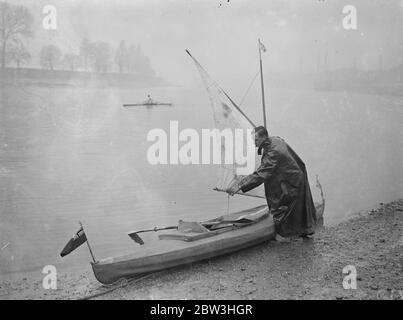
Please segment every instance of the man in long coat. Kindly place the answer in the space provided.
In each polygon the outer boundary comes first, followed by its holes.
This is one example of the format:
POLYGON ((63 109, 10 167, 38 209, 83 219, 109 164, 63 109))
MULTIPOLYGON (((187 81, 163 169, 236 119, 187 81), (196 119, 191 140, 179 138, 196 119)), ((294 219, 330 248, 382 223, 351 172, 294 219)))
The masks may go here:
POLYGON ((314 228, 316 221, 316 213, 308 180, 305 164, 284 140, 278 137, 269 136, 267 131, 263 126, 255 128, 255 143, 258 148, 258 155, 262 154, 261 164, 255 172, 230 187, 227 192, 232 195, 240 191, 245 193, 264 183, 266 199, 274 220, 276 233, 283 237, 298 236, 305 237, 314 233, 314 228))

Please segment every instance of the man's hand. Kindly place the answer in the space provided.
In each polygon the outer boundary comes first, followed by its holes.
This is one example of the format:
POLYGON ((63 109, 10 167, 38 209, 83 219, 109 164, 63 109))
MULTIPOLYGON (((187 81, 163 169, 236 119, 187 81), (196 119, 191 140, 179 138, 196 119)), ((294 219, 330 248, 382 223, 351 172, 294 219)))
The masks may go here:
POLYGON ((238 184, 239 183, 234 183, 233 185, 229 187, 226 191, 229 195, 233 196, 233 195, 241 190, 241 189, 238 184))

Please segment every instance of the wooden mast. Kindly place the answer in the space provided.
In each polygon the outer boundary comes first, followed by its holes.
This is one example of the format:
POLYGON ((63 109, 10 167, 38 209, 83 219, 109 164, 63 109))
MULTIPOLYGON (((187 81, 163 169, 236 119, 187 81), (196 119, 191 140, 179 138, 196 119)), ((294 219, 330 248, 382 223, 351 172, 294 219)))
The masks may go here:
POLYGON ((88 246, 88 248, 89 250, 94 263, 96 263, 97 262, 95 258, 91 248, 86 234, 85 233, 83 226, 80 220, 79 223, 79 224, 82 229, 84 233, 86 238, 86 242, 88 246))
POLYGON ((265 99, 264 88, 263 73, 262 62, 261 53, 262 45, 264 49, 264 47, 260 40, 259 38, 258 41, 259 52, 260 66, 261 83, 262 99, 263 113, 264 127, 267 128, 266 114, 265 99))

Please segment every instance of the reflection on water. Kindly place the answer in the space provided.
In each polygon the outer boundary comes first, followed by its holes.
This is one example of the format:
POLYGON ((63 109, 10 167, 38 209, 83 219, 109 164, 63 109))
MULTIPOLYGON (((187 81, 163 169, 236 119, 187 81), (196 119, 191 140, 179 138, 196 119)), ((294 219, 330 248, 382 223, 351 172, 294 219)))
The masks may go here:
MULTIPOLYGON (((146 153, 150 143, 146 139, 148 131, 154 128, 162 128, 169 132, 169 120, 179 120, 179 128, 212 128, 213 121, 207 96, 201 86, 196 88, 161 88, 152 90, 153 97, 174 103, 173 107, 149 108, 123 108, 122 103, 132 103, 144 100, 147 91, 110 88, 1 88, 0 133, 0 248, 9 242, 8 246, 0 251, 0 272, 40 269, 48 263, 62 267, 84 265, 89 259, 86 248, 81 248, 62 260, 59 255, 61 249, 82 221, 97 258, 124 253, 137 248, 125 233, 130 230, 169 225, 180 219, 208 219, 227 212, 227 196, 212 190, 216 181, 216 167, 212 165, 195 165, 153 166, 147 163, 146 153)), ((271 89, 269 93, 269 131, 286 139, 306 163, 311 184, 315 184, 315 174, 319 175, 326 197, 325 224, 332 224, 358 211, 371 207, 379 202, 401 197, 403 189, 401 125, 403 116, 403 103, 401 98, 333 93, 271 89)), ((261 121, 260 99, 257 95, 244 102, 243 108, 257 124, 261 121)), ((230 211, 261 204, 263 200, 235 197, 230 200, 230 211)), ((320 199, 318 190, 312 187, 315 199, 320 199)))

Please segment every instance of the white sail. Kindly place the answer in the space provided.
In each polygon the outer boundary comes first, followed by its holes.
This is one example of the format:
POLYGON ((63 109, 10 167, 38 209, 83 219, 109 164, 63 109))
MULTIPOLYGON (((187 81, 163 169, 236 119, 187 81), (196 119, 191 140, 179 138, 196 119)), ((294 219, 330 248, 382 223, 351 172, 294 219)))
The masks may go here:
MULTIPOLYGON (((187 52, 193 60, 200 74, 209 95, 211 107, 213 111, 215 126, 221 132, 225 129, 229 129, 233 132, 237 129, 252 129, 256 127, 253 123, 228 95, 207 73, 197 60, 186 50, 187 52)), ((225 144, 221 142, 221 164, 219 176, 215 190, 225 192, 235 181, 239 181, 244 177, 237 175, 237 170, 238 166, 236 162, 232 164, 225 164, 224 160, 225 154, 225 144)), ((262 185, 246 193, 239 192, 239 194, 256 197, 265 198, 263 185, 262 185)), ((255 168, 260 164, 260 156, 258 156, 256 151, 255 157, 256 161, 255 168)), ((217 135, 216 139, 221 139, 221 135, 217 135)), ((246 143, 246 137, 242 140, 246 143)))

